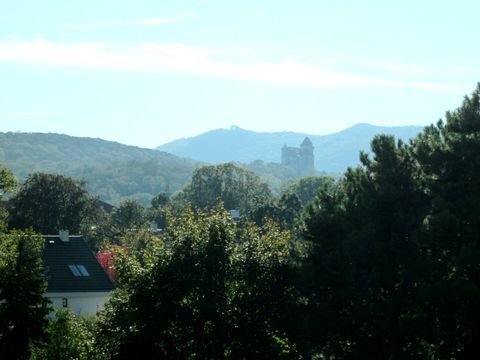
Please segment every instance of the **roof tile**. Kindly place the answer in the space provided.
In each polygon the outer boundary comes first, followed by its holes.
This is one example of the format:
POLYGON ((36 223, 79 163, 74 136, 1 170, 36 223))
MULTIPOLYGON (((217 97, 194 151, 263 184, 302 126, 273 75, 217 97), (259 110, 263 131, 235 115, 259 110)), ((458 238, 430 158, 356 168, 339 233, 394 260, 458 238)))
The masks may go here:
POLYGON ((43 253, 44 264, 47 270, 48 285, 47 292, 93 292, 108 291, 112 290, 114 286, 97 260, 95 256, 88 247, 82 236, 69 236, 69 241, 65 242, 61 241, 59 236, 45 235, 45 247, 43 253), (74 276, 68 265, 83 265, 88 272, 90 276, 74 276))

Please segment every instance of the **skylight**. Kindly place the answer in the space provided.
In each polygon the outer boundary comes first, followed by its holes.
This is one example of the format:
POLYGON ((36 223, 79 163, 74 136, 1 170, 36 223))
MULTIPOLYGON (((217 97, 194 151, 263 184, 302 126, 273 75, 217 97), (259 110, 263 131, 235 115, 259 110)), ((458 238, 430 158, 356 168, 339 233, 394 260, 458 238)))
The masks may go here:
POLYGON ((77 265, 77 268, 80 272, 82 276, 88 276, 90 275, 86 269, 83 265, 77 265))
POLYGON ((90 276, 89 272, 88 272, 84 266, 85 265, 68 265, 69 268, 72 273, 75 277, 86 277, 90 276))

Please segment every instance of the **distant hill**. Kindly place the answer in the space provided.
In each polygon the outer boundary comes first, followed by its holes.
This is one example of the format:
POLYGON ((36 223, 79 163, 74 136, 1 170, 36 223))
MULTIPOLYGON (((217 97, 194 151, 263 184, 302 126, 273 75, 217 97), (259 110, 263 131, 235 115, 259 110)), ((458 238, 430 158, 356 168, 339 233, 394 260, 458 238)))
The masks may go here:
POLYGON ((417 126, 387 127, 375 126, 367 124, 357 124, 345 130, 330 135, 314 135, 302 133, 288 132, 260 133, 243 129, 233 126, 229 129, 219 129, 210 131, 194 137, 175 140, 157 147, 157 150, 165 151, 179 156, 212 163, 219 163, 233 161, 244 163, 250 163, 256 160, 277 163, 281 162, 281 149, 283 145, 298 146, 307 135, 314 145, 315 165, 317 171, 332 173, 343 173, 348 166, 356 166, 359 162, 359 151, 363 150, 368 152, 370 148, 370 142, 375 134, 389 134, 406 141, 416 136, 424 128, 417 126))
POLYGON ((147 205, 152 197, 163 191, 172 192, 179 190, 190 181, 193 169, 205 163, 240 162, 263 178, 274 189, 279 189, 283 182, 295 177, 288 168, 279 165, 282 145, 298 146, 307 135, 315 147, 315 165, 317 171, 342 174, 348 166, 358 165, 359 150, 368 151, 370 142, 374 135, 382 133, 391 134, 405 141, 417 135, 423 128, 414 126, 400 127, 381 127, 364 124, 359 124, 335 134, 320 136, 293 132, 259 133, 235 127, 215 130, 187 139, 180 139, 161 146, 154 150, 125 145, 100 139, 74 137, 60 134, 30 133, 0 133, 0 163, 10 169, 21 182, 28 174, 41 171, 61 174, 86 181, 88 190, 102 200, 116 205, 125 198, 134 198, 147 205))
POLYGON ((52 172, 87 181, 87 188, 91 193, 99 196, 102 200, 115 204, 125 198, 134 198, 145 204, 149 203, 150 199, 162 191, 169 191, 173 192, 180 189, 190 181, 193 169, 201 164, 200 162, 182 158, 163 152, 131 146, 99 139, 74 137, 60 134, 28 133, 9 133, 0 133, 0 163, 10 169, 20 181, 24 180, 28 174, 36 172, 52 172))

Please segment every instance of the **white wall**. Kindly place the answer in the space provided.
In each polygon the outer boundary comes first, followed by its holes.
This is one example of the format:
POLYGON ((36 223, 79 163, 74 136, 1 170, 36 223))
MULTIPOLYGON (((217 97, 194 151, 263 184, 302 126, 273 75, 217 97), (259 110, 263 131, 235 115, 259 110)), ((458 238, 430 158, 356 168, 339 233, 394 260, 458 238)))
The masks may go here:
POLYGON ((52 307, 57 310, 63 308, 63 299, 66 298, 68 303, 67 308, 76 314, 81 315, 95 315, 104 308, 104 305, 108 298, 110 292, 92 292, 84 293, 67 292, 63 293, 46 293, 45 295, 52 303, 52 307))

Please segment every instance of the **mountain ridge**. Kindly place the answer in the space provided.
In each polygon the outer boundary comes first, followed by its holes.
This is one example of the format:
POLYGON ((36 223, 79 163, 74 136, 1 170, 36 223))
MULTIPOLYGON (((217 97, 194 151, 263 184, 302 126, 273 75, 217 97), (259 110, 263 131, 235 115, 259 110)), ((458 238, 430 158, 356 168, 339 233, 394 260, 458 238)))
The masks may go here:
POLYGON ((279 188, 282 182, 294 177, 287 168, 280 165, 281 151, 282 145, 297 146, 308 136, 315 147, 316 167, 317 172, 341 175, 348 166, 358 166, 360 149, 368 152, 370 142, 375 134, 389 133, 405 141, 417 135, 423 128, 418 126, 384 127, 362 123, 333 134, 323 135, 312 135, 288 131, 272 133, 247 130, 234 126, 227 129, 215 129, 195 137, 179 139, 167 144, 176 144, 178 148, 170 149, 166 146, 160 146, 161 150, 144 148, 91 137, 77 137, 58 133, 20 132, 12 132, 0 133, 0 163, 8 168, 22 181, 32 172, 51 172, 86 180, 89 190, 103 200, 115 204, 126 198, 134 198, 147 205, 152 197, 162 191, 173 192, 179 190, 190 181, 193 169, 206 163, 238 162, 244 165, 279 188))
POLYGON ((165 151, 178 156, 211 163, 220 163, 233 161, 247 164, 259 160, 269 163, 281 163, 281 149, 282 145, 299 146, 305 137, 309 137, 315 148, 315 166, 317 171, 342 173, 350 166, 356 166, 359 162, 359 151, 370 151, 370 142, 376 134, 390 134, 403 141, 408 141, 422 131, 423 126, 378 126, 365 123, 360 123, 335 133, 323 135, 314 135, 305 133, 284 131, 280 132, 257 132, 240 128, 234 125, 226 129, 214 129, 193 137, 178 139, 156 147, 156 150, 165 151))

